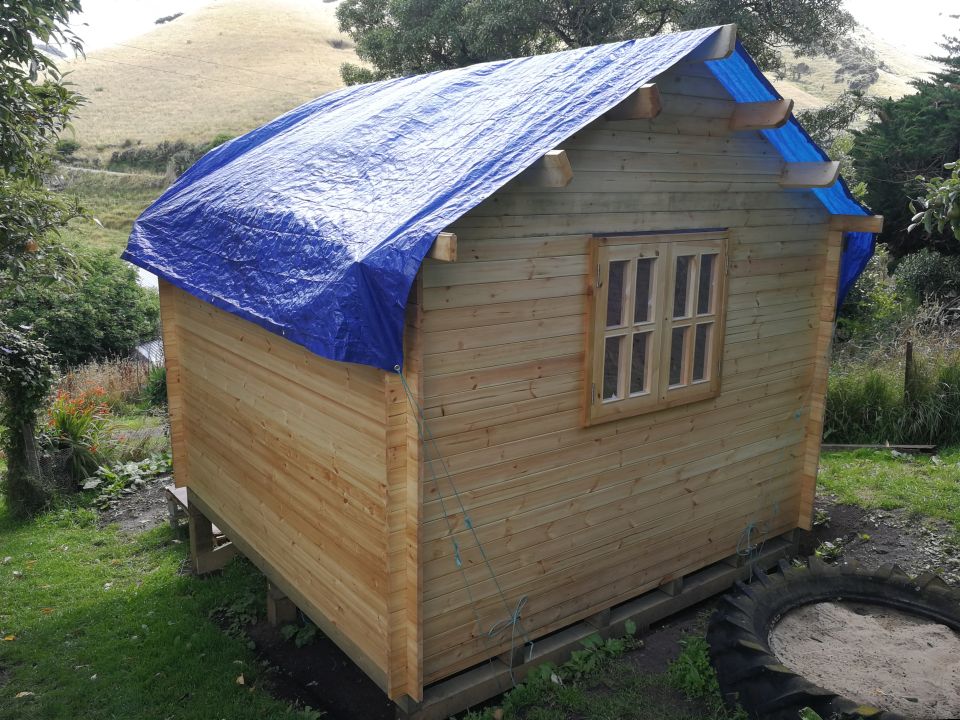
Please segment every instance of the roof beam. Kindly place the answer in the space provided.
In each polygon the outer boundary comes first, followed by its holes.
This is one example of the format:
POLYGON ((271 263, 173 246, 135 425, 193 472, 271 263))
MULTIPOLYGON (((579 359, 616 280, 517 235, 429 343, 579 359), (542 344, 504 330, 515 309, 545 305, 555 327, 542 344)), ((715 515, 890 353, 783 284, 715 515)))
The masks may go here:
POLYGON ((606 120, 620 120, 651 119, 656 117, 660 112, 662 108, 659 89, 655 83, 651 83, 642 86, 605 114, 606 120))
POLYGON ((518 176, 518 179, 522 184, 558 188, 567 186, 573 178, 573 171, 565 150, 554 149, 546 153, 518 176))
POLYGON ((794 100, 781 99, 765 102, 737 103, 730 120, 729 129, 733 131, 739 131, 773 129, 781 127, 788 121, 794 105, 794 100))
POLYGON ((730 56, 734 51, 736 46, 737 30, 736 24, 727 24, 719 27, 714 34, 683 58, 683 62, 697 62, 723 59, 730 56))
POLYGON ((829 219, 829 227, 831 231, 855 232, 881 233, 883 226, 883 216, 877 215, 832 215, 829 219))
POLYGON ((448 232, 440 232, 430 249, 426 257, 440 261, 447 262, 455 262, 457 259, 457 238, 456 234, 448 232))
POLYGON ((839 178, 840 163, 836 161, 824 161, 822 162, 796 162, 786 163, 780 177, 779 185, 784 188, 823 188, 830 187, 839 178))

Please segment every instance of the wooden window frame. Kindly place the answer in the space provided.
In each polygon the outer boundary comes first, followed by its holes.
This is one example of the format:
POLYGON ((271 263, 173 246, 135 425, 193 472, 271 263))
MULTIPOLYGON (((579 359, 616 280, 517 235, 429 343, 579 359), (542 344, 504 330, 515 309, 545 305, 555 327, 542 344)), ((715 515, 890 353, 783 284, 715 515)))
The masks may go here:
POLYGON ((628 235, 594 236, 590 242, 591 271, 588 282, 588 301, 585 388, 582 424, 590 425, 651 412, 715 397, 720 393, 721 368, 727 304, 728 234, 725 230, 628 235), (650 321, 634 323, 636 261, 652 259, 655 263, 650 282, 650 321), (610 262, 626 261, 620 324, 607 326, 607 317, 610 262), (605 344, 610 337, 621 337, 618 366, 618 389, 624 398, 603 400, 605 344), (641 333, 649 333, 644 390, 638 394, 630 394, 633 337, 641 333), (698 314, 700 261, 703 255, 716 255, 709 311, 698 314), (671 338, 674 328, 688 328, 680 385, 670 385, 671 338), (690 314, 674 317, 677 257, 694 256, 688 272, 686 307, 690 314), (693 381, 693 370, 697 325, 712 325, 711 336, 706 346, 705 381, 693 381))

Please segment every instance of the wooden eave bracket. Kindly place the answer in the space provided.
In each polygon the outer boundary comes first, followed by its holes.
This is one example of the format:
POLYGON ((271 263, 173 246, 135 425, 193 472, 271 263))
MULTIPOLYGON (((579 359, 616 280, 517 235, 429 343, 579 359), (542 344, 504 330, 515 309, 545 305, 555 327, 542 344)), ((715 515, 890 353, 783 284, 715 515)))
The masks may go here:
POLYGON ((737 103, 730 119, 729 127, 730 131, 744 131, 781 128, 788 121, 794 105, 794 100, 781 99, 766 102, 737 103))
POLYGON ((829 219, 829 227, 831 231, 855 232, 881 233, 883 226, 883 216, 877 215, 832 215, 829 219))
POLYGON ((620 120, 651 119, 656 117, 660 112, 662 107, 659 89, 655 83, 651 83, 642 86, 605 114, 605 120, 620 120))
POLYGON ((687 62, 698 62, 723 59, 730 56, 736 48, 737 28, 736 24, 728 24, 720 27, 715 33, 687 55, 682 61, 687 62))
POLYGON ((784 188, 824 188, 832 186, 839 177, 840 163, 836 161, 824 161, 822 162, 798 162, 786 163, 780 177, 779 185, 784 188))
POLYGON ((449 232, 440 232, 430 249, 426 257, 435 260, 447 262, 455 262, 457 259, 457 238, 456 234, 449 232))
POLYGON ((554 149, 546 153, 518 176, 518 180, 521 184, 557 188, 564 187, 570 183, 573 177, 573 171, 565 150, 554 149))

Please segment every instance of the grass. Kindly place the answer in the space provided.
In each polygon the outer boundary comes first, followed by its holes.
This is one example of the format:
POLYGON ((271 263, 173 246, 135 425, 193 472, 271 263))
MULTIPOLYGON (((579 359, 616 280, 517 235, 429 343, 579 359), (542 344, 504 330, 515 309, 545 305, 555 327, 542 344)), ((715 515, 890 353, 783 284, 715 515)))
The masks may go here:
POLYGON ((864 360, 835 365, 829 377, 824 432, 825 442, 861 444, 889 443, 950 445, 960 443, 960 354, 955 350, 950 353, 915 361, 909 392, 905 394, 903 370, 895 360, 869 362, 864 360))
POLYGON ((166 182, 162 176, 145 174, 120 174, 86 171, 63 167, 61 173, 64 179, 63 190, 80 198, 82 204, 99 223, 80 219, 72 221, 63 233, 64 240, 96 248, 110 250, 119 254, 125 247, 134 219, 163 192, 166 182))
POLYGON ((0 720, 99 718, 268 718, 292 719, 306 716, 271 698, 263 689, 263 674, 245 640, 226 635, 210 616, 219 610, 229 616, 231 607, 246 607, 263 597, 263 579, 248 563, 236 561, 220 576, 202 580, 177 574, 186 556, 186 543, 179 543, 167 526, 131 538, 113 527, 98 529, 94 512, 81 508, 62 508, 25 523, 12 520, 0 503, 1 556, 12 558, 0 572, 0 720), (244 685, 236 683, 242 673, 244 685))
POLYGON ((937 455, 937 461, 925 456, 898 457, 887 451, 859 450, 851 452, 831 452, 822 454, 818 482, 820 488, 837 496, 840 502, 869 508, 890 509, 902 508, 915 515, 940 519, 952 524, 960 542, 960 448, 945 449, 937 455))
POLYGON ((204 142, 223 132, 234 136, 258 126, 311 99, 341 86, 339 65, 357 61, 349 40, 338 33, 332 5, 314 0, 233 0, 204 7, 113 48, 92 51, 86 60, 62 64, 70 82, 89 100, 74 118, 75 137, 81 144, 80 159, 103 158, 126 144, 155 144, 165 140, 204 142))

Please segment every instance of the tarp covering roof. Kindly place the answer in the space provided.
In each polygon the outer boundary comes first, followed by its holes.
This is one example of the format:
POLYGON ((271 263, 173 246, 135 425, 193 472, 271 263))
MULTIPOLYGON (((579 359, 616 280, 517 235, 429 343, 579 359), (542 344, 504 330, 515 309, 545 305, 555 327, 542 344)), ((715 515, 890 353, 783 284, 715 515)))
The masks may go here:
MULTIPOLYGON (((708 28, 349 87, 328 94, 210 152, 185 173, 135 221, 124 258, 213 305, 240 316, 328 358, 390 369, 401 364, 405 307, 414 276, 437 234, 556 146, 711 39, 721 28, 708 28)), ((709 65, 739 102, 773 92, 747 54, 740 48, 729 58, 709 65)), ((795 121, 768 136, 787 159, 824 156, 795 121)), ((817 193, 829 211, 850 214, 866 214, 842 186, 817 193)), ((860 255, 844 258, 844 278, 862 270, 860 255)))

